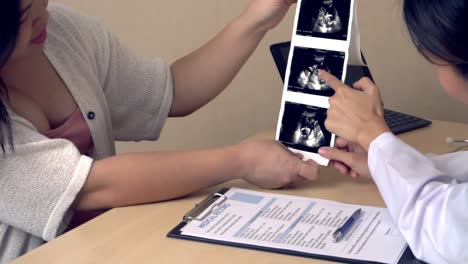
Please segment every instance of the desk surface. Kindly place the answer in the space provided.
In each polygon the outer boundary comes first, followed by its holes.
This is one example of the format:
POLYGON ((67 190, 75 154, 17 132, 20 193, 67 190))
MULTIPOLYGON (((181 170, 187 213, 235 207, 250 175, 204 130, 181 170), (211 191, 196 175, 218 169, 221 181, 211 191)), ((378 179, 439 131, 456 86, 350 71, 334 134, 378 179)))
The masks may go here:
MULTIPOLYGON (((20 258, 15 263, 169 263, 289 263, 331 263, 318 260, 217 245, 167 238, 166 234, 181 220, 182 216, 207 195, 217 190, 223 186, 258 189, 242 181, 233 181, 182 199, 172 201, 153 204, 114 209, 103 215, 73 230, 20 258)), ((383 201, 374 183, 370 181, 355 181, 349 178, 338 174, 330 168, 323 168, 320 180, 293 189, 272 191, 278 193, 326 199, 375 206, 384 206, 383 201)), ((430 152, 438 154, 447 153, 456 147, 446 144, 446 137, 461 138, 468 138, 468 124, 464 124, 440 121, 435 121, 431 127, 421 129, 404 134, 400 138, 425 153, 430 152)), ((254 138, 273 138, 273 131, 258 135, 254 138)))

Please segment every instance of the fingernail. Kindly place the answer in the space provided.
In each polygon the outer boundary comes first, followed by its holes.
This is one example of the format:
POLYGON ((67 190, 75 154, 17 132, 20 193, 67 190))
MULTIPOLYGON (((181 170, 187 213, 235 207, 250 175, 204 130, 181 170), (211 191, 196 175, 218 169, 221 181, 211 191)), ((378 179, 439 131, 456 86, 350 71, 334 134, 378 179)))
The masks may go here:
POLYGON ((327 155, 328 153, 327 149, 321 148, 320 148, 318 152, 319 152, 320 155, 327 155))

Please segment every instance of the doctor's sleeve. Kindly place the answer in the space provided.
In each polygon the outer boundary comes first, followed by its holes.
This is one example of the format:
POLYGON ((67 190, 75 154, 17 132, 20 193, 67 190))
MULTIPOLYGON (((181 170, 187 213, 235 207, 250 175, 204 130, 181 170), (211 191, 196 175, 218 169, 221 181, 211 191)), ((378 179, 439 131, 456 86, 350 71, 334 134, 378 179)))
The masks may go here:
MULTIPOLYGON (((400 140, 391 133, 385 133, 372 142, 369 151, 369 169, 392 216, 416 257, 430 263, 468 263, 468 252, 466 248, 468 244, 468 183, 461 182, 459 177, 455 177, 459 171, 458 167, 441 166, 440 159, 430 158, 420 153, 400 140)), ((467 155, 463 153, 450 157, 454 160, 459 155, 467 155)))

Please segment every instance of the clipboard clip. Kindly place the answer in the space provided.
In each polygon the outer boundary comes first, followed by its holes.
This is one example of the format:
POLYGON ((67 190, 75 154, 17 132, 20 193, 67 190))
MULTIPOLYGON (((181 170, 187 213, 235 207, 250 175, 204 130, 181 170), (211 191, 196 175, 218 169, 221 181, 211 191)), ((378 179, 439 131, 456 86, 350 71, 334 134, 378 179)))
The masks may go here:
POLYGON ((205 199, 200 203, 198 204, 185 215, 184 214, 183 221, 187 223, 188 223, 193 220, 200 221, 202 221, 207 217, 217 208, 224 203, 227 199, 228 198, 224 195, 219 193, 214 193, 205 199), (210 207, 211 206, 210 210, 206 213, 204 215, 200 216, 206 209, 210 207))

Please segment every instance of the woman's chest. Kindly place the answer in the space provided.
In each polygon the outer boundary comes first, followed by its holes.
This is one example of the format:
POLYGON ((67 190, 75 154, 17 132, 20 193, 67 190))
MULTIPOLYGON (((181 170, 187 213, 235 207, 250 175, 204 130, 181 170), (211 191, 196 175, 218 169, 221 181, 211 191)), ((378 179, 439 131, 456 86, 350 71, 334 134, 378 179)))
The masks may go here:
POLYGON ((15 89, 9 89, 10 103, 15 112, 30 122, 42 133, 60 126, 65 122, 78 107, 76 102, 66 84, 52 66, 48 63, 44 63, 25 78, 15 81, 15 89))

